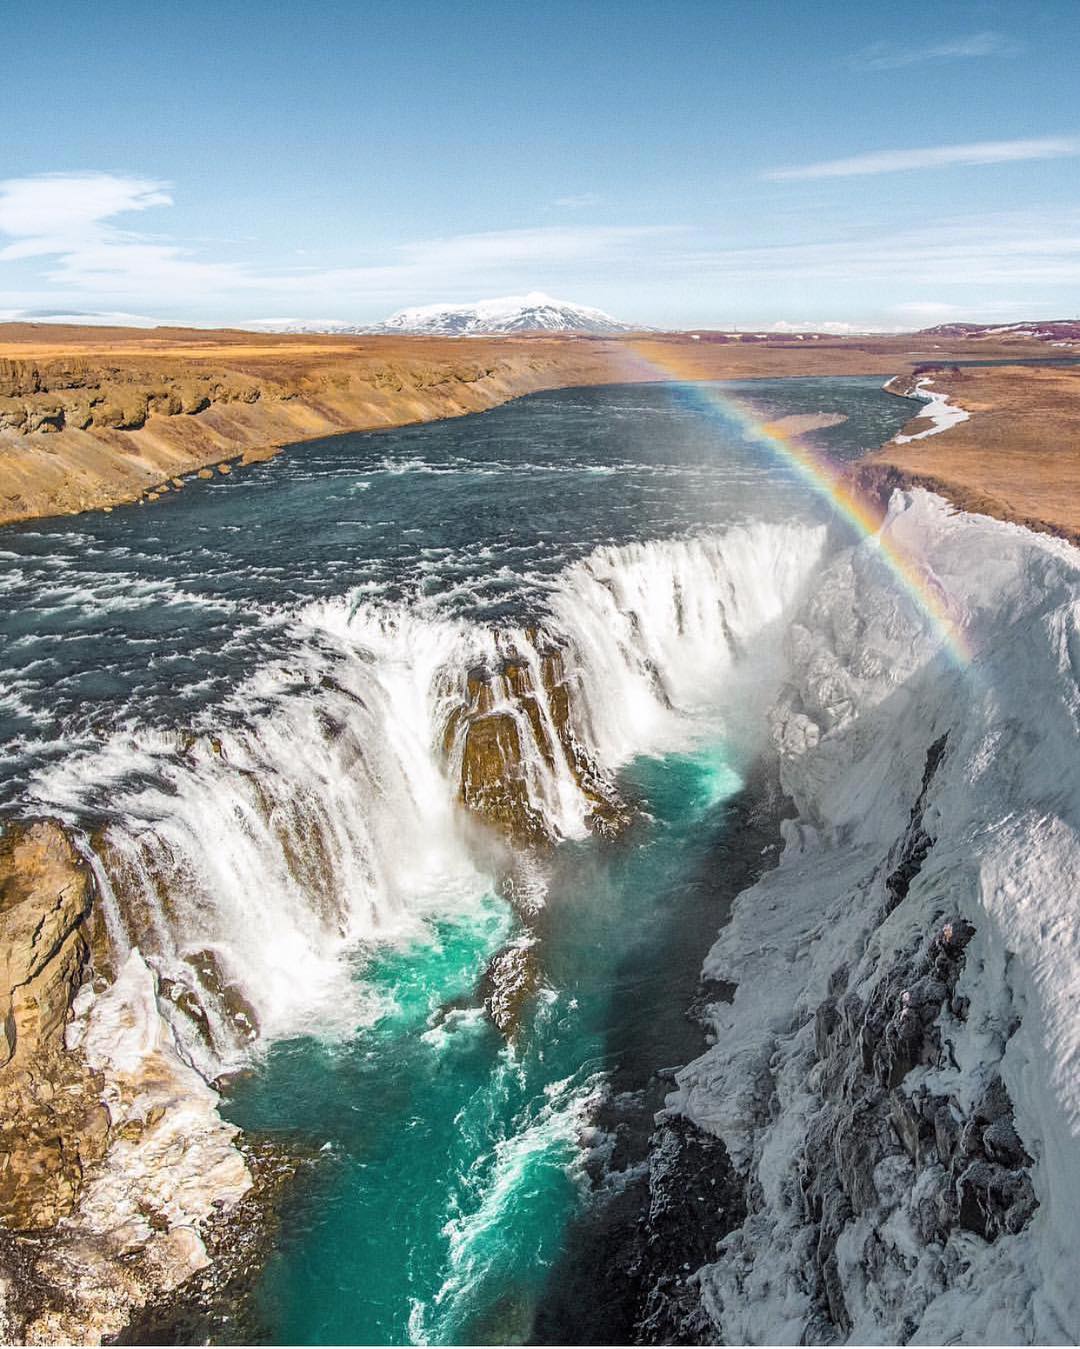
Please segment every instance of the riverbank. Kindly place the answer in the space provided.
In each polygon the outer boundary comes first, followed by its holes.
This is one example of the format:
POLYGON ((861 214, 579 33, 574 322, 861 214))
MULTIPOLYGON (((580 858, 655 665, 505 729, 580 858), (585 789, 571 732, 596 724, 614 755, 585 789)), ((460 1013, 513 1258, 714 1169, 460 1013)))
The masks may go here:
MULTIPOLYGON (((923 487, 948 499, 957 509, 995 517, 1080 544, 1080 366, 994 366, 954 368, 930 372, 928 389, 943 393, 970 416, 950 426, 945 434, 915 439, 924 427, 906 426, 902 435, 861 460, 853 476, 857 484, 885 504, 894 488, 923 487)), ((911 394, 908 386, 893 391, 911 394)))
POLYGON ((962 338, 931 345, 912 336, 871 338, 740 340, 725 334, 658 334, 620 339, 526 336, 491 339, 305 336, 179 329, 136 330, 50 325, 0 324, 0 524, 156 500, 182 488, 190 475, 213 476, 273 456, 287 445, 344 432, 400 426, 483 411, 530 392, 564 387, 643 382, 825 375, 896 375, 924 361, 1030 354, 1024 344, 976 345, 962 338))

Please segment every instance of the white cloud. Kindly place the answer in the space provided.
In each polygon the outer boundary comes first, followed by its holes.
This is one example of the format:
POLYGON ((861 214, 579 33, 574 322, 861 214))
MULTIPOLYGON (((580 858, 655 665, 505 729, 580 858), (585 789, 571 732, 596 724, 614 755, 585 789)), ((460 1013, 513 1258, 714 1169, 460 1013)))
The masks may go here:
POLYGON ((561 196, 555 199, 552 205, 562 208, 576 209, 594 207, 602 204, 604 200, 602 196, 594 192, 586 192, 581 194, 561 196))
POLYGON ((1080 209, 1050 218, 1041 213, 1013 213, 942 220, 923 228, 883 234, 866 229, 819 242, 681 253, 678 266, 695 268, 701 276, 748 284, 769 281, 857 284, 873 283, 945 292, 943 303, 956 288, 972 285, 1080 284, 1080 209))
POLYGON ((121 238, 110 220, 119 215, 173 204, 165 182, 97 173, 77 175, 48 175, 32 178, 7 179, 0 184, 0 232, 14 240, 0 251, 0 261, 58 253, 121 238))
MULTIPOLYGON (((599 294, 614 311, 627 302, 644 316, 649 308, 675 323, 689 314, 706 322, 718 311, 754 316, 761 325, 778 313, 851 313, 874 324, 931 322, 944 317, 968 317, 980 293, 1009 298, 993 304, 994 311, 1061 308, 1066 287, 1080 287, 1080 210, 1014 212, 936 220, 922 228, 901 230, 847 223, 811 240, 726 248, 705 232, 675 227, 570 224, 466 233, 405 243, 351 266, 314 266, 285 247, 279 267, 215 260, 206 240, 191 243, 120 227, 138 214, 169 203, 170 193, 159 180, 87 175, 0 181, 0 313, 44 311, 204 317, 209 321, 280 312, 364 321, 437 295, 450 301, 540 289, 573 295, 599 294), (1019 303, 1024 295, 1058 296, 1051 305, 1019 303)), ((789 326, 842 331, 833 325, 784 322, 789 326)))
POLYGON ((841 336, 891 332, 898 329, 873 325, 859 324, 837 320, 793 322, 785 320, 779 320, 769 325, 769 331, 785 334, 818 333, 841 336))
POLYGON ((237 263, 205 261, 191 249, 171 240, 118 228, 116 218, 172 202, 165 183, 107 174, 79 174, 0 181, 0 233, 11 240, 0 251, 0 263, 46 258, 43 274, 50 291, 3 295, 8 305, 23 309, 74 295, 92 297, 109 310, 129 304, 175 306, 206 299, 221 307, 257 291, 266 303, 298 297, 352 304, 424 299, 433 288, 465 293, 503 283, 557 278, 572 267, 621 269, 633 265, 643 247, 678 231, 670 227, 554 226, 469 233, 402 244, 388 251, 384 260, 368 265, 323 269, 301 264, 268 271, 237 263))
POLYGON ((861 70, 895 69, 917 64, 1008 55, 1014 55, 1023 49, 1016 41, 996 31, 985 31, 951 39, 901 45, 884 42, 873 44, 848 58, 848 65, 861 70))
POLYGON ((1080 136, 1059 136, 1042 138, 987 142, 871 152, 852 157, 772 170, 762 175, 769 180, 801 180, 870 175, 953 166, 968 166, 1032 160, 1042 160, 1080 155, 1080 136))

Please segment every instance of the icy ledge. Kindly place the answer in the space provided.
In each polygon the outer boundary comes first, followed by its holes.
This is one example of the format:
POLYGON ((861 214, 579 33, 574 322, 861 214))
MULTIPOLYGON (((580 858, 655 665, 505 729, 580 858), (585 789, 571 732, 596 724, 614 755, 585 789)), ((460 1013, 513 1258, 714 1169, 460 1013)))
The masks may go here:
POLYGON ((909 396, 923 400, 927 405, 919 419, 929 419, 931 426, 911 435, 897 434, 894 438, 894 444, 905 444, 920 440, 949 429, 953 426, 969 419, 969 411, 951 402, 948 393, 931 389, 933 381, 930 377, 923 377, 917 380, 909 396))
POLYGON ((680 1073, 669 1106, 723 1140, 745 1187, 747 1215, 718 1245, 716 1259, 689 1277, 719 1338, 728 1343, 934 1343, 1075 1342, 1080 1334, 1080 1283, 1073 1270, 1080 1239, 1080 903, 1080 749, 1077 732, 1080 655, 1080 554, 1069 546, 987 518, 952 514, 939 498, 918 492, 895 495, 885 529, 922 551, 928 572, 962 600, 976 658, 961 670, 883 576, 873 540, 835 557, 790 633, 791 680, 772 716, 785 785, 797 804, 781 865, 742 896, 706 962, 705 975, 739 984, 733 1003, 710 1007, 714 1046, 680 1073))

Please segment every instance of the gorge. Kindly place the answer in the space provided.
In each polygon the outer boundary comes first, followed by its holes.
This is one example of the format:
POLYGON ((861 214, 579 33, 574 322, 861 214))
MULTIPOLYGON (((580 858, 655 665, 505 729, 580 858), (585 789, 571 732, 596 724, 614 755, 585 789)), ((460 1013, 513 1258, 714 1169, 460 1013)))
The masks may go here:
MULTIPOLYGON (((588 1331, 579 1282, 600 1233, 626 1239, 628 1282, 609 1293, 634 1342, 821 1342, 966 1336, 1071 1339, 1080 1318, 1062 1269, 1074 1237, 1069 1170, 1075 1119, 1068 882, 1076 845, 1077 572, 1070 544, 949 508, 924 490, 895 491, 880 536, 855 534, 777 457, 711 416, 683 385, 603 385, 533 395, 477 418, 315 441, 230 479, 196 479, 155 507, 14 526, 0 539, 5 555, 4 921, 25 966, 11 969, 4 1097, 49 1127, 8 1145, 6 1338, 91 1340, 162 1321, 176 1337, 314 1342, 542 1342, 588 1331), (225 1324, 213 1279, 246 1226, 272 1248, 243 1297, 243 1321, 225 1324), (959 650, 886 563, 892 544, 916 561, 921 587, 964 636, 959 650), (38 929, 30 907, 45 894, 50 924, 38 929)), ((853 464, 920 411, 870 377, 832 375, 725 385, 763 421, 804 418, 819 452, 853 464)))

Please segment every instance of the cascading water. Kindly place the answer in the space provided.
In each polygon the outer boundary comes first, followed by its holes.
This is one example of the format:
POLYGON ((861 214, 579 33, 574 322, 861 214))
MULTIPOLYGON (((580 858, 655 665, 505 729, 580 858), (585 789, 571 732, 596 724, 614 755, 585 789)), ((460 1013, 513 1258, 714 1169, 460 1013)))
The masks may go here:
POLYGON ((601 549, 553 579, 540 626, 494 631, 464 620, 420 617, 402 606, 318 600, 300 612, 288 661, 261 671, 213 718, 185 733, 125 734, 38 777, 32 788, 39 803, 77 815, 99 810, 102 821, 91 838, 115 901, 121 952, 137 944, 168 989, 175 1026, 193 1061, 207 1071, 234 1067, 257 1034, 271 1040, 311 1025, 340 1030, 379 1012, 352 977, 349 955, 360 943, 415 939, 429 917, 476 897, 492 884, 461 800, 484 814, 504 798, 510 832, 519 821, 550 840, 585 837, 600 789, 611 796, 610 774, 634 754, 687 748, 722 708, 722 688, 742 655, 760 683, 775 655, 775 628, 820 560, 826 538, 822 527, 759 525, 698 538, 601 549), (487 759, 469 747, 483 725, 509 728, 511 743, 487 759), (514 777, 521 796, 507 798, 514 777))
MULTIPOLYGON (((818 507, 784 468, 704 422, 698 404, 662 388, 576 391, 534 397, 476 419, 317 443, 223 483, 193 484, 157 507, 9 531, 0 670, 8 693, 4 801, 22 812, 61 815, 76 829, 98 877, 99 974, 137 946, 157 975, 158 1002, 186 1055, 207 1077, 248 1063, 226 1105, 240 1124, 307 1136, 321 1159, 289 1208, 256 1301, 260 1337, 305 1342, 502 1342, 529 1337, 586 1181, 586 1163, 610 1146, 593 1128, 598 1100, 638 1099, 651 1071, 696 1052, 682 1016, 729 890, 772 842, 739 795, 763 710, 780 675, 781 629, 830 544, 818 507)), ((752 392, 768 415, 839 410, 849 418, 822 436, 839 456, 881 442, 910 414, 871 379, 757 383, 752 392)))

